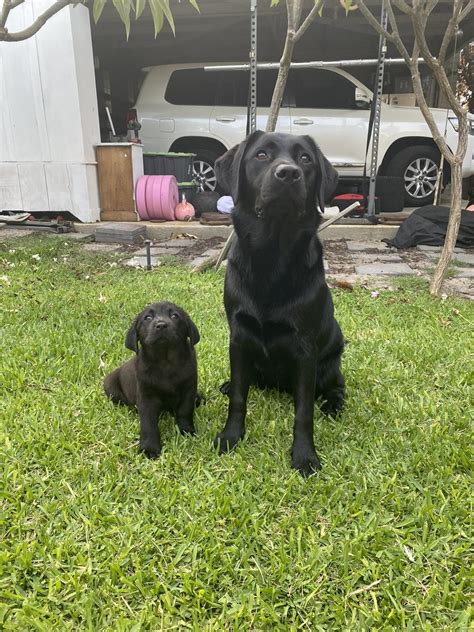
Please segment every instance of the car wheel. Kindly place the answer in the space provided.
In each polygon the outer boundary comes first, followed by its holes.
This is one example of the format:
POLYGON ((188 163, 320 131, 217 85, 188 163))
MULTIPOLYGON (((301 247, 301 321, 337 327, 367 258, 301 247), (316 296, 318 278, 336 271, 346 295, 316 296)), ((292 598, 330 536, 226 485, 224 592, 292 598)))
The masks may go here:
POLYGON ((401 151, 392 159, 387 168, 387 175, 403 178, 405 193, 405 204, 408 206, 424 206, 433 202, 439 167, 440 157, 439 151, 433 147, 421 145, 407 148, 401 151))
POLYGON ((217 180, 214 165, 215 161, 218 157, 218 155, 212 151, 208 150, 200 150, 198 149, 194 152, 196 156, 193 161, 193 172, 194 178, 198 185, 201 191, 215 191, 217 187, 217 180))

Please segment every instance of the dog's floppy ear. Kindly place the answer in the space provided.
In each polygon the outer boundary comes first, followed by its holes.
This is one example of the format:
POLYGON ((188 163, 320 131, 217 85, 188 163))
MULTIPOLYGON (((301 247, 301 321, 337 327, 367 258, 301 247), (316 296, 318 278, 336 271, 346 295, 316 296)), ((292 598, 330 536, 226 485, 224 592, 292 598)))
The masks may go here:
POLYGON ((192 346, 196 345, 200 340, 200 335, 197 327, 187 313, 183 312, 184 318, 187 325, 188 331, 188 335, 190 339, 192 346))
POLYGON ((259 130, 249 135, 244 141, 228 150, 227 152, 217 159, 214 166, 218 183, 226 194, 231 195, 235 205, 237 204, 239 195, 241 168, 242 160, 248 145, 265 132, 259 130))
POLYGON ((316 183, 315 201, 318 208, 324 213, 325 203, 330 201, 336 189, 338 181, 338 173, 324 155, 313 139, 309 136, 305 136, 305 138, 312 147, 315 155, 318 171, 316 183))
POLYGON ((134 319, 132 324, 127 333, 125 341, 125 347, 134 352, 138 354, 138 324, 141 314, 134 319))

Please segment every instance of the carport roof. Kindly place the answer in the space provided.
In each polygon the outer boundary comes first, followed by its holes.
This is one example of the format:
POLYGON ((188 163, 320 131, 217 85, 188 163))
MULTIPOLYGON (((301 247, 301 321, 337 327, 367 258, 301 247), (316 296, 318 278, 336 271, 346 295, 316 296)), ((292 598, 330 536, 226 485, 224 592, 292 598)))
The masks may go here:
MULTIPOLYGON (((132 63, 135 67, 170 63, 244 61, 248 58, 250 11, 250 0, 198 0, 201 12, 197 13, 186 0, 172 3, 176 26, 175 37, 167 24, 155 40, 151 15, 147 9, 138 22, 132 22, 130 38, 127 42, 122 24, 111 3, 107 4, 99 23, 92 28, 95 53, 104 61, 123 59, 126 64, 132 63)), ((326 5, 322 16, 317 18, 295 48, 294 61, 327 60, 376 57, 378 48, 378 36, 367 23, 359 11, 352 11, 347 15, 337 0, 330 0, 326 5)), ((258 0, 258 59, 264 61, 278 61, 282 50, 286 28, 286 12, 284 0, 276 7, 270 8, 270 0, 258 0)), ((429 44, 435 49, 439 45, 452 11, 452 0, 440 0, 429 22, 428 36, 429 44)), ((399 25, 402 36, 407 38, 411 45, 411 25, 407 16, 399 15, 399 25)), ((381 0, 368 0, 368 4, 376 16, 380 15, 381 0)), ((388 55, 399 57, 399 53, 389 47, 388 55)), ((307 11, 312 5, 312 1, 306 1, 307 11)), ((465 34, 461 41, 466 40, 467 30, 464 25, 465 34)))

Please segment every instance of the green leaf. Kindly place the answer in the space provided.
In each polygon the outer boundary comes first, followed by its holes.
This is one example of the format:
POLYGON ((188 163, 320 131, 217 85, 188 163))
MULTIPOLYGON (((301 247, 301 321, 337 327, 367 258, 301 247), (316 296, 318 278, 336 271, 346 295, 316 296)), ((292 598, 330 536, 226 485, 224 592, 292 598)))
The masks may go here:
POLYGON ((164 20, 164 15, 162 10, 159 4, 159 0, 149 0, 149 3, 153 19, 155 30, 155 38, 161 30, 163 26, 164 20))
POLYGON ((93 9, 93 18, 95 22, 96 24, 100 18, 101 15, 104 7, 107 1, 108 0, 94 0, 93 9))
POLYGON ((200 10, 196 0, 189 0, 190 4, 200 13, 200 10))
POLYGON ((136 0, 135 11, 135 19, 139 19, 142 14, 146 4, 146 0, 136 0))
POLYGON ((165 16, 173 32, 174 35, 175 33, 175 28, 174 19, 171 11, 169 5, 169 0, 158 0, 159 5, 160 5, 165 16))
POLYGON ((279 4, 279 0, 271 0, 271 5, 269 6, 273 7, 279 4))
POLYGON ((125 26, 127 39, 129 38, 130 30, 130 13, 132 2, 132 0, 113 0, 114 7, 115 7, 121 19, 125 26))
POLYGON ((341 4, 342 4, 346 12, 346 16, 348 14, 352 7, 352 0, 342 0, 341 4))

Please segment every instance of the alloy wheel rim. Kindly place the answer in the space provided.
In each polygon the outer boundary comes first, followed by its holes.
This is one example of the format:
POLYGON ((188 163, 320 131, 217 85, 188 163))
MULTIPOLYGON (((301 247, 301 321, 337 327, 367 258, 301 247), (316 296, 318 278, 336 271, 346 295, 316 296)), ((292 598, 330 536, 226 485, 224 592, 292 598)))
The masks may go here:
POLYGON ((404 174, 405 189, 410 196, 417 199, 422 199, 427 197, 433 193, 435 189, 438 172, 438 165, 432 159, 426 158, 417 158, 410 163, 407 167, 404 174))
POLYGON ((217 184, 217 178, 213 166, 204 160, 195 160, 193 163, 193 176, 201 191, 215 191, 217 184))

